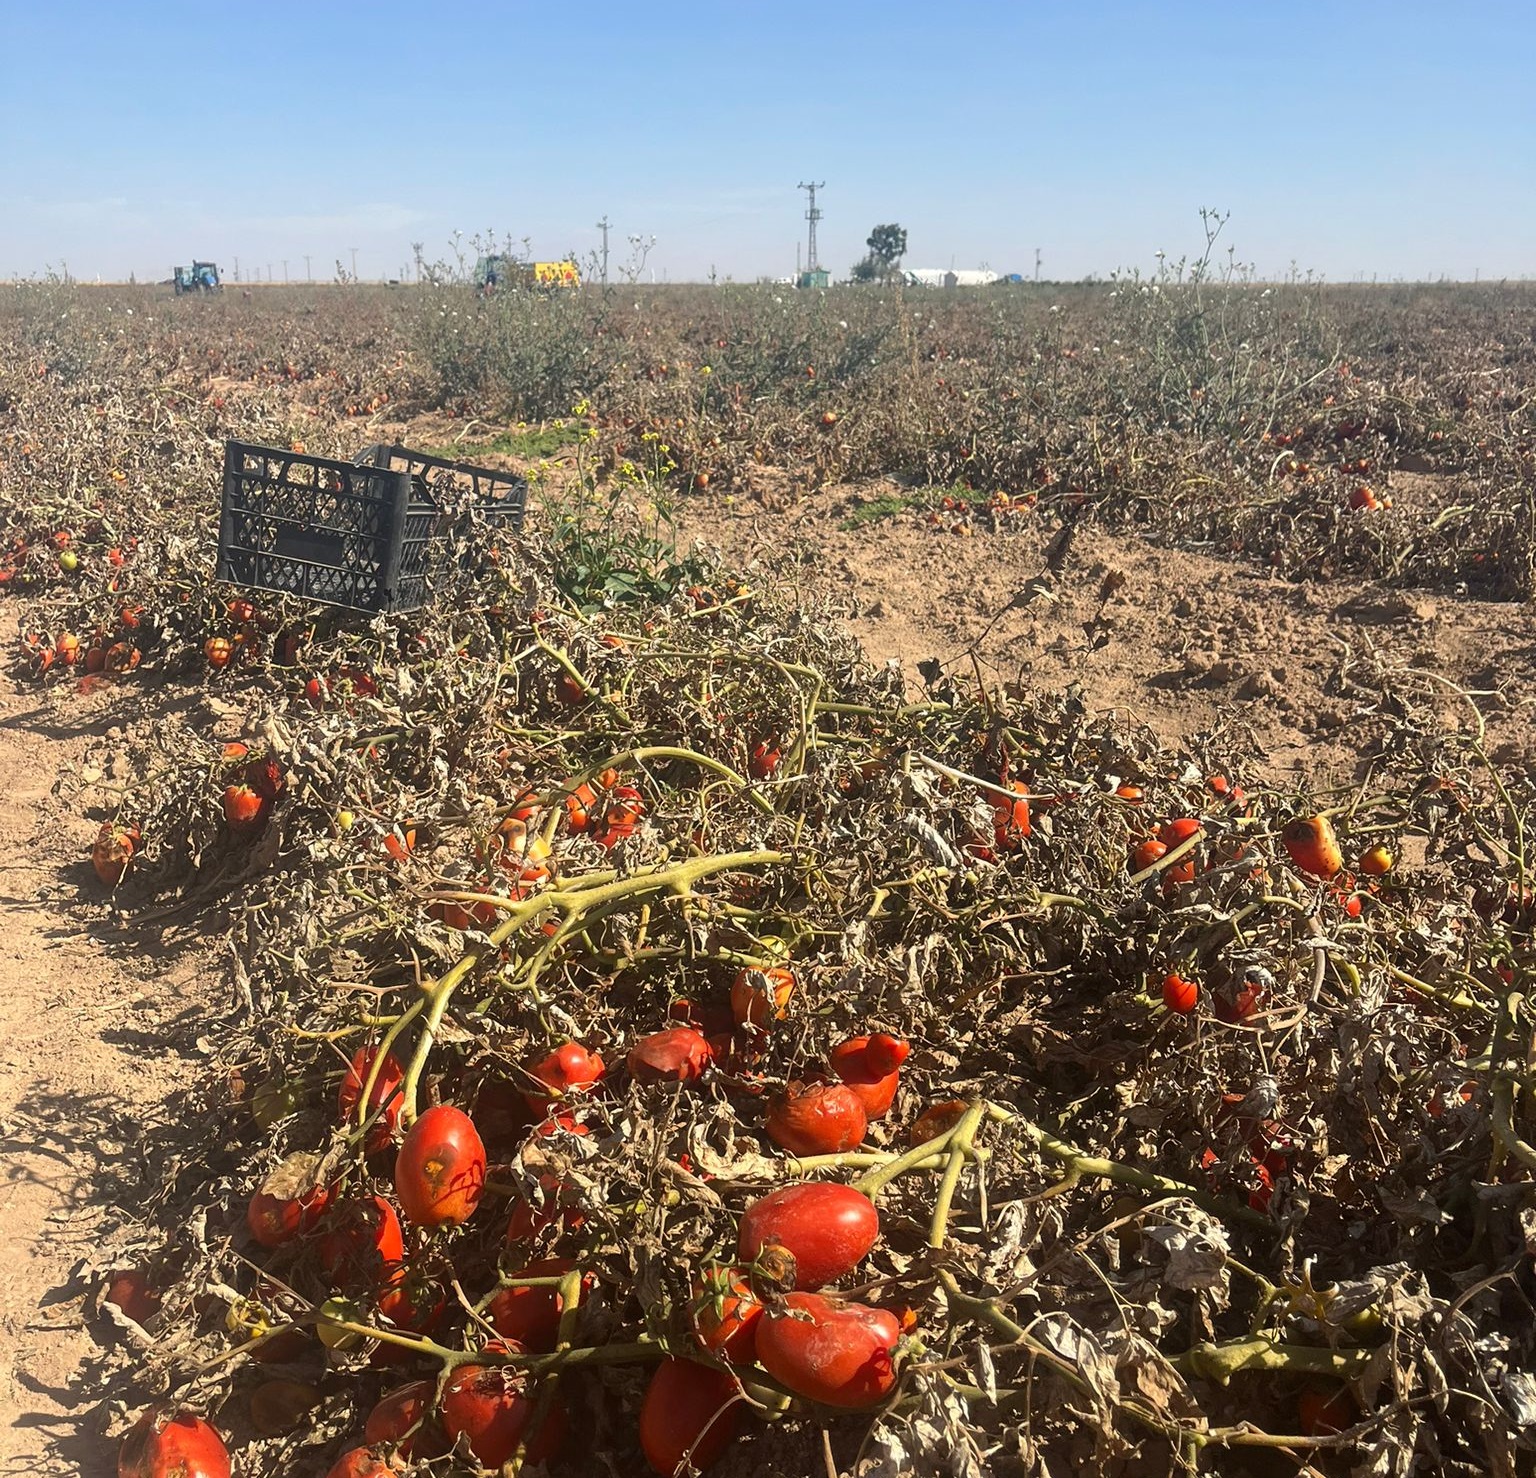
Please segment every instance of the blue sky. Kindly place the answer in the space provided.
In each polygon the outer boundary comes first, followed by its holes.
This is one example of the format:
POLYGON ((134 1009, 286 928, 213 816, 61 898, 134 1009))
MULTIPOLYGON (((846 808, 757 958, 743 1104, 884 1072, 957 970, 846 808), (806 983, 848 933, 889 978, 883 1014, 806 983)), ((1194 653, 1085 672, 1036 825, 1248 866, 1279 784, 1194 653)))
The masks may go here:
POLYGON ((1032 271, 1038 246, 1046 277, 1077 278, 1196 249, 1201 205, 1232 213, 1223 240, 1270 277, 1295 264, 1331 278, 1536 275, 1536 2, 1470 3, 1194 3, 962 4, 889 0, 778 6, 743 0, 460 5, 265 0, 185 6, 0 0, 0 277, 66 266, 80 278, 160 277, 194 255, 277 275, 329 277, 355 246, 361 276, 396 275, 419 240, 428 259, 446 256, 453 231, 529 237, 536 257, 593 251, 606 213, 615 270, 628 254, 627 235, 656 237, 646 269, 672 280, 788 274, 804 236, 802 179, 825 180, 820 256, 835 273, 847 272, 874 223, 896 220, 909 230, 908 264, 1032 271))

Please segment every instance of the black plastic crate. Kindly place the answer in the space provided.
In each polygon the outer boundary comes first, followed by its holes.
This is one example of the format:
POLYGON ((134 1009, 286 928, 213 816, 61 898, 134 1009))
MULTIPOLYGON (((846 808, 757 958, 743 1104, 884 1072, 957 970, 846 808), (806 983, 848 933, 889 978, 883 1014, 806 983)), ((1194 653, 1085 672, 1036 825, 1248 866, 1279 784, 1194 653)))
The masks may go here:
POLYGON ((424 605, 433 576, 445 572, 451 557, 450 534, 455 521, 470 510, 489 523, 515 531, 522 527, 528 485, 514 474, 470 466, 387 445, 369 446, 350 462, 230 441, 226 450, 216 578, 249 588, 290 594, 309 601, 367 611, 408 611, 424 605))

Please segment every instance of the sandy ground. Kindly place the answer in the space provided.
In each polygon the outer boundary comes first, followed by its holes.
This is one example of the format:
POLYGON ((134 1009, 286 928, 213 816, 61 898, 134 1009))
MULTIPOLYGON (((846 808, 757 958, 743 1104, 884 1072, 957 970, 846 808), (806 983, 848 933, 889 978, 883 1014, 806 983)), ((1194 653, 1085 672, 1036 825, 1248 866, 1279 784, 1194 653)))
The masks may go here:
POLYGON ((685 508, 683 530, 738 564, 757 561, 765 573, 832 596, 873 659, 900 661, 913 686, 920 686, 919 664, 936 658, 947 672, 1058 690, 1076 683, 1091 709, 1117 709, 1173 746, 1221 727, 1252 760, 1251 775, 1277 785, 1351 780, 1407 712, 1476 733, 1479 720, 1459 690, 1479 695, 1486 751, 1497 764, 1536 765, 1536 605, 1473 601, 1450 593, 1394 590, 1362 580, 1298 585, 1242 561, 1160 548, 1135 537, 1086 528, 1077 533, 1057 574, 1044 574, 1051 532, 1026 522, 1013 532, 965 537, 929 530, 915 514, 849 529, 842 526, 859 506, 895 488, 880 483, 826 490, 788 508, 767 509, 750 498, 729 509, 693 499, 685 508))
POLYGON ((0 1474, 115 1474, 115 1452, 98 1436, 97 1398, 81 1388, 81 1370, 117 1332, 95 1314, 104 1241, 122 1225, 109 1207, 137 1178, 141 1125, 158 1113, 187 1066, 175 1047, 209 992, 203 951, 174 960, 144 953, 94 928, 96 888, 86 855, 97 826, 55 799, 55 782, 78 764, 89 741, 113 725, 113 712, 63 696, 18 693, 6 683, 0 690, 0 1056, 0 1474))

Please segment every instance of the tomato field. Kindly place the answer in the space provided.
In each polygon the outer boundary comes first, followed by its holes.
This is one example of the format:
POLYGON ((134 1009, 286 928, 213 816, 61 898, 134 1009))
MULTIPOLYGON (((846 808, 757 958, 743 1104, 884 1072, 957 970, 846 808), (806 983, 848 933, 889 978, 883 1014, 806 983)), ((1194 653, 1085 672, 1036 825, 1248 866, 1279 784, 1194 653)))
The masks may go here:
MULTIPOLYGON (((56 799, 96 835, 58 924, 113 948, 214 949, 219 971, 163 1037, 196 1040, 201 1065, 143 1127, 135 1181, 112 1187, 87 1265, 92 1442, 124 1474, 684 1473, 969 1474, 1517 1473, 1536 1439, 1536 1010, 1536 867, 1529 678, 1536 661, 1536 295, 1521 286, 1351 288, 1223 283, 1172 271, 1156 279, 959 292, 688 288, 477 297, 466 288, 275 290, 175 302, 150 290, 22 283, 0 305, 0 600, 7 679, 29 713, 90 725, 84 761, 60 772, 56 799), (522 538, 462 516, 430 604, 372 618, 213 581, 226 440, 344 459, 379 441, 522 472, 532 491, 522 538), (1167 596, 1082 553, 1140 549, 1173 584, 1197 557, 1267 600, 1333 590, 1423 600, 1485 624, 1496 670, 1446 674, 1350 638, 1330 690, 1344 717, 1324 725, 1253 667, 1214 723, 1186 733, 1136 719, 1093 687, 1093 654, 1125 639, 1116 612, 1167 596), (850 633, 825 553, 855 549, 860 611, 939 578, 955 609, 1002 566, 1008 591, 947 661, 880 662, 850 633), (1014 646, 1006 672, 982 647, 996 623, 1077 602, 1055 659, 1014 646), (1284 770, 1253 737, 1260 708, 1324 757, 1284 770), (819 563, 787 533, 796 511, 827 506, 819 563)), ((1185 642, 1180 681, 1216 685, 1218 659, 1185 642)))

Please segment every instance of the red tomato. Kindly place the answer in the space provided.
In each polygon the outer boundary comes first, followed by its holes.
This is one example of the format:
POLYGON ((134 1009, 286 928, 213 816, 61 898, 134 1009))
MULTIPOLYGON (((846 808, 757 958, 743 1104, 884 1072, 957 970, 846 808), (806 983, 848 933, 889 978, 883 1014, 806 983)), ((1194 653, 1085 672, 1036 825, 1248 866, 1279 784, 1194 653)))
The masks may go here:
POLYGON ((419 1380, 398 1388, 382 1397, 368 1416, 364 1429, 364 1441, 370 1445, 387 1443, 396 1445, 402 1457, 409 1458, 418 1447, 423 1457, 436 1456, 447 1447, 432 1421, 436 1397, 436 1380, 419 1380))
MULTIPOLYGON (((535 1353, 552 1353, 558 1342, 558 1328, 564 1305, 557 1286, 513 1286, 501 1289, 486 1308, 486 1315, 498 1333, 535 1353)), ((522 1269, 519 1276, 533 1278, 558 1278, 573 1270, 576 1264, 568 1258, 554 1257, 534 1261, 522 1269)))
POLYGON ((630 1073, 638 1082, 651 1083, 668 1081, 685 1082, 700 1078, 714 1056, 708 1041, 701 1033, 691 1027, 676 1027, 657 1032, 640 1040, 628 1053, 627 1064, 630 1073))
POLYGON ((739 1228, 739 1254, 744 1262, 753 1262, 767 1245, 777 1245, 793 1255, 796 1268, 795 1287, 802 1290, 817 1289, 846 1275, 866 1256, 879 1237, 879 1215, 871 1200, 849 1186, 825 1182, 806 1182, 782 1188, 754 1202, 743 1214, 739 1228))
POLYGON ((327 1472, 326 1478, 396 1478, 408 1471, 402 1462, 397 1461, 386 1449, 377 1449, 367 1446, 360 1446, 347 1450, 327 1472))
POLYGON ((750 1282, 739 1268, 715 1266, 694 1280, 690 1317, 695 1336, 702 1350, 733 1363, 750 1364, 755 1358, 756 1325, 765 1307, 752 1290, 750 1282))
POLYGON ((279 1247, 314 1227, 323 1213, 329 1199, 329 1189, 315 1180, 321 1157, 313 1152, 294 1152, 266 1176, 248 1204, 247 1223, 252 1236, 261 1246, 271 1249, 279 1247))
POLYGON ((736 1435, 744 1399, 737 1381, 727 1372, 684 1359, 668 1358, 656 1367, 646 1391, 639 1418, 639 1435, 642 1448, 653 1471, 668 1478, 680 1472, 702 1471, 718 1461, 736 1435))
POLYGON ((1169 851, 1169 847, 1158 839, 1146 839, 1135 845, 1130 854, 1130 870, 1134 873, 1145 871, 1169 851))
MULTIPOLYGON (((377 1153, 389 1144, 398 1125, 402 1101, 400 1091, 404 1076, 403 1067, 392 1053, 386 1053, 368 1097, 367 1109, 369 1117, 378 1116, 368 1131, 366 1146, 370 1153, 377 1153)), ((379 1049, 363 1046, 354 1055, 338 1092, 338 1116, 344 1124, 352 1120, 379 1049)))
POLYGON ((1334 1435, 1353 1425, 1358 1417, 1358 1409, 1350 1392, 1345 1389, 1330 1390, 1319 1387, 1308 1387, 1301 1392, 1297 1399, 1298 1426, 1302 1434, 1310 1436, 1334 1435))
POLYGON ((1182 977, 1176 973, 1170 973, 1165 978, 1163 984, 1163 1001, 1168 1011, 1177 1014, 1187 1014, 1193 1011, 1199 1000, 1199 988, 1197 984, 1182 977))
POLYGON ((146 1411, 123 1438, 118 1461, 119 1478, 230 1478, 231 1468, 228 1453, 216 1429, 193 1413, 168 1406, 153 1406, 146 1411))
POLYGON ((558 1101, 574 1091, 589 1088, 603 1079, 606 1070, 602 1057, 575 1042, 567 1042, 544 1058, 530 1069, 532 1076, 547 1085, 550 1090, 548 1094, 525 1092, 525 1099, 531 1111, 540 1117, 558 1101))
POLYGON ((831 1084, 790 1084, 785 1093, 770 1106, 766 1120, 766 1132, 776 1144, 797 1156, 839 1153, 853 1149, 863 1141, 867 1128, 867 1118, 859 1096, 844 1083, 831 1084))
POLYGON ((592 830, 593 839, 606 850, 635 833, 644 814, 644 803, 639 791, 632 786, 620 785, 611 790, 601 817, 592 830))
MULTIPOLYGON (((377 1313, 382 1323, 403 1334, 428 1334, 439 1324, 447 1309, 447 1293, 440 1281, 402 1269, 377 1300, 377 1313)), ((370 1354, 370 1363, 377 1365, 401 1364, 413 1358, 411 1351, 382 1340, 370 1354)))
POLYGON ((569 1203, 580 1198, 580 1190, 552 1174, 546 1173, 538 1177, 544 1200, 537 1206, 522 1200, 511 1211, 504 1243, 509 1247, 531 1241, 548 1227, 558 1225, 559 1234, 577 1231, 584 1225, 585 1217, 577 1207, 569 1203))
POLYGON ((439 1105, 422 1114, 407 1133, 400 1148, 395 1171, 395 1191, 406 1216, 419 1226, 457 1225, 470 1218, 484 1194, 487 1159, 484 1145, 470 1117, 455 1106, 439 1105))
POLYGON ((484 1468, 499 1469, 523 1444, 525 1460, 530 1464, 542 1462, 557 1453, 564 1440, 567 1422, 566 1408, 557 1395, 549 1405, 538 1429, 530 1427, 539 1400, 525 1374, 507 1366, 464 1365, 457 1368, 445 1385, 442 1403, 442 1424, 451 1441, 464 1434, 471 1451, 484 1468))
POLYGON ((855 1409, 876 1406, 895 1384, 894 1349, 900 1338, 900 1323, 890 1311, 827 1298, 817 1293, 796 1293, 787 1296, 783 1312, 766 1316, 757 1333, 758 1360, 775 1379, 795 1393, 822 1404, 855 1409))
POLYGON ((148 1273, 141 1269, 129 1269, 113 1275, 103 1296, 103 1301, 111 1303, 129 1318, 142 1325, 158 1311, 162 1301, 162 1294, 152 1283, 148 1273))
POLYGON ((832 1050, 830 1061, 833 1072, 859 1099, 869 1120, 881 1117, 890 1109, 900 1080, 898 1070, 910 1052, 910 1043, 882 1033, 846 1040, 832 1050))
POLYGON ((1027 786, 1021 782, 1015 781, 1006 787, 1020 798, 1010 801, 992 794, 995 838, 998 846, 1005 849, 1015 849, 1019 841, 1031 836, 1031 820, 1027 786))
POLYGON ((782 753, 775 739, 760 741, 754 745, 751 751, 748 768, 751 777, 760 780, 769 779, 775 774, 782 760, 782 753))
POLYGON ((404 1256, 403 1236, 400 1221, 392 1206, 378 1195, 333 1203, 325 1221, 326 1229, 319 1246, 319 1262, 333 1286, 351 1290, 379 1289, 390 1285, 404 1256))
POLYGON ((1199 819, 1190 817, 1181 817, 1163 824, 1158 830, 1157 839, 1163 843, 1166 848, 1170 850, 1187 840, 1201 829, 1202 824, 1199 819))

